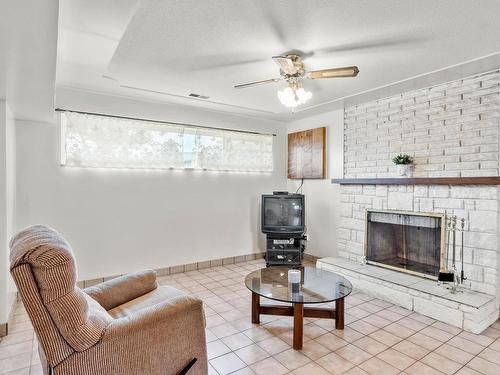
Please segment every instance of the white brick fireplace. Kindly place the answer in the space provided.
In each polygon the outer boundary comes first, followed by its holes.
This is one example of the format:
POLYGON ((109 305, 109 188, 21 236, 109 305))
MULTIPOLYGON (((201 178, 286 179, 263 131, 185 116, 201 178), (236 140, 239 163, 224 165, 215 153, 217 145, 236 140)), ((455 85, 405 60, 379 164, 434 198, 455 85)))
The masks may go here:
MULTIPOLYGON (((352 279, 354 284, 366 291, 414 310, 474 332, 480 332, 498 318, 498 300, 500 289, 498 245, 499 227, 499 189, 497 185, 387 185, 374 183, 360 184, 341 185, 341 214, 338 250, 339 257, 320 260, 318 266, 342 272, 352 279), (467 278, 465 292, 452 295, 445 289, 434 282, 399 273, 395 276, 378 267, 361 265, 364 256, 365 222, 367 209, 378 210, 397 210, 436 213, 447 212, 465 219, 464 267, 467 278), (390 282, 395 278, 402 282, 390 282)), ((346 108, 344 118, 344 179, 397 178, 391 157, 399 153, 407 153, 413 156, 415 161, 414 177, 499 177, 500 75, 498 70, 423 89, 407 92, 391 97, 346 108)))

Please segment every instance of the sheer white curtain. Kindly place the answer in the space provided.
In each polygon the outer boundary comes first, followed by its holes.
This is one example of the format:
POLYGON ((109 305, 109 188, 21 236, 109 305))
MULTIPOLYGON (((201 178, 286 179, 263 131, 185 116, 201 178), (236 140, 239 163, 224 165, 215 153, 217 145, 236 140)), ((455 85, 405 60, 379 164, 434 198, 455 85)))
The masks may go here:
POLYGON ((71 166, 109 168, 166 169, 196 169, 222 171, 265 172, 273 172, 273 136, 232 131, 152 122, 69 112, 61 112, 62 165, 71 166))

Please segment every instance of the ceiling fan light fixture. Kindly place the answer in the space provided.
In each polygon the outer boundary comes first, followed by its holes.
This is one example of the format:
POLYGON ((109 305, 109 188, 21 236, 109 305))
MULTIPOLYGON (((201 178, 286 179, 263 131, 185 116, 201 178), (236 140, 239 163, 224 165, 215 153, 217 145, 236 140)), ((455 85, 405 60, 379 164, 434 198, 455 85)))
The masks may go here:
POLYGON ((240 89, 265 84, 277 82, 283 80, 287 82, 288 86, 277 92, 278 99, 284 106, 292 109, 292 113, 296 107, 305 103, 311 99, 312 93, 305 90, 302 86, 302 80, 306 78, 309 79, 314 79, 354 77, 358 76, 359 70, 357 66, 351 66, 318 70, 312 71, 307 71, 300 55, 293 53, 289 53, 283 56, 275 56, 272 58, 279 68, 280 78, 276 78, 257 81, 235 85, 234 87, 240 89))
POLYGON ((285 106, 289 108, 294 108, 298 106, 307 102, 312 96, 312 92, 304 90, 304 88, 298 85, 289 85, 285 89, 277 91, 277 95, 281 103, 285 106))

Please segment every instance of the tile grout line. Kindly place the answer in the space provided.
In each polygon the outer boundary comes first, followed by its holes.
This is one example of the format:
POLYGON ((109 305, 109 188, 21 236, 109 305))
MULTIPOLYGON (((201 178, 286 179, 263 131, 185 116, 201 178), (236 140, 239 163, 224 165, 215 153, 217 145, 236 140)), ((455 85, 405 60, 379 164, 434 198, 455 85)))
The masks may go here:
MULTIPOLYGON (((345 345, 335 350, 329 350, 328 354, 316 359, 311 358, 301 351, 299 352, 307 358, 308 362, 292 370, 287 368, 288 374, 307 365, 314 364, 328 371, 316 361, 331 354, 341 355, 336 352, 350 344, 357 348, 364 350, 353 343, 367 337, 384 346, 383 350, 363 361, 358 365, 341 356, 346 362, 352 364, 354 369, 362 369, 361 365, 375 358, 392 367, 400 373, 404 371, 418 363, 441 372, 439 368, 421 361, 432 353, 434 353, 460 366, 454 373, 460 371, 464 368, 473 368, 468 366, 476 357, 492 365, 497 364, 479 356, 497 342, 500 342, 500 336, 496 337, 495 332, 500 331, 495 328, 487 335, 481 335, 492 340, 489 344, 483 346, 478 341, 459 336, 467 331, 457 328, 458 332, 451 330, 442 329, 437 326, 438 320, 430 318, 431 323, 424 319, 420 320, 416 318, 421 314, 390 303, 388 307, 376 303, 379 299, 365 294, 356 289, 351 296, 358 297, 353 305, 346 306, 346 313, 352 321, 345 325, 361 336, 355 340, 347 341, 345 345), (401 370, 378 356, 391 349, 403 355, 407 355, 394 347, 404 341, 424 349, 427 353, 418 359, 411 358, 413 363, 401 370), (456 337, 478 345, 481 350, 476 354, 466 352, 473 357, 464 364, 460 363, 444 354, 436 353, 437 350, 445 345, 451 345, 454 349, 463 350, 458 347, 448 343, 456 337), (408 340, 418 334, 421 335, 440 344, 431 350, 408 340), (399 314, 396 320, 387 319, 388 325, 383 320, 377 321, 373 324, 367 319, 374 315, 384 319, 383 311, 390 311, 396 314, 400 313, 397 309, 402 309, 407 314, 399 314), (403 338, 385 329, 395 323, 400 324, 413 332, 408 336, 403 338), (387 332, 399 340, 390 345, 372 336, 378 332, 387 332), (418 329, 414 329, 404 325, 402 321, 409 318, 423 326, 418 329), (357 308, 368 314, 361 317, 349 314, 349 309, 357 308), (361 327, 355 328, 350 325, 357 322, 367 323, 369 329, 363 332, 361 327), (422 331, 430 328, 436 330, 437 335, 431 336, 422 331), (445 341, 435 338, 440 336, 441 331, 449 337, 445 341), (370 332, 371 328, 376 330, 370 332)), ((248 336, 250 343, 235 350, 231 349, 223 340, 231 335, 220 337, 214 334, 214 341, 219 341, 230 351, 216 356, 209 360, 211 374, 219 374, 216 368, 211 365, 210 361, 232 352, 244 365, 241 370, 253 370, 250 366, 260 361, 255 362, 249 365, 235 352, 254 344, 266 353, 265 359, 271 358, 283 366, 283 362, 274 357, 290 349, 288 342, 277 333, 272 333, 269 329, 272 323, 281 320, 290 324, 288 317, 278 318, 264 322, 259 325, 254 325, 250 328, 242 329, 235 325, 237 321, 248 319, 249 303, 243 304, 244 300, 248 300, 247 290, 243 282, 245 275, 255 269, 262 267, 263 261, 259 259, 249 261, 215 266, 206 269, 192 270, 158 277, 160 281, 174 284, 177 288, 181 289, 202 299, 205 308, 210 309, 208 317, 217 316, 223 321, 205 329, 209 330, 227 323, 235 329, 234 335, 242 334, 256 326, 261 327, 273 337, 286 343, 289 347, 272 354, 258 344, 264 340, 260 339, 256 341, 248 336), (242 314, 241 318, 233 319, 229 316, 224 315, 232 312, 242 314), (230 309, 222 310, 212 308, 226 303, 230 309), (205 287, 206 283, 214 283, 214 287, 205 287), (204 300, 215 299, 208 305, 204 300), (238 304, 233 304, 233 299, 238 299, 238 304), (232 299, 225 295, 235 295, 232 299), (191 289, 203 288, 200 290, 191 291, 191 289), (212 281, 200 281, 200 280, 208 279, 212 281), (225 320, 229 317, 233 320, 225 320), (200 293, 204 297, 198 296, 200 293)), ((340 330, 323 328, 319 323, 322 319, 313 319, 303 323, 316 326, 325 331, 318 336, 310 336, 308 341, 313 341, 328 334, 332 334, 339 339, 343 338, 335 333, 340 330)), ((32 362, 34 355, 32 350, 29 365, 18 370, 29 369, 28 374, 34 374, 38 369, 39 362, 32 362)), ((32 329, 24 329, 15 333, 31 331, 31 338, 20 343, 25 343, 30 341, 33 348, 35 340, 32 329)), ((281 334, 289 333, 291 327, 287 327, 281 334)), ((20 318, 19 324, 24 323, 24 319, 20 318)), ((11 343, 4 346, 14 345, 19 343, 11 343)), ((19 316, 26 314, 26 312, 22 312, 19 316)), ((235 370, 231 374, 240 370, 235 370)))
MULTIPOLYGON (((462 368, 467 367, 467 365, 471 362, 488 348, 497 341, 498 337, 497 339, 494 339, 492 338, 493 341, 482 349, 482 350, 461 367, 457 372, 461 370, 462 368)), ((496 365, 498 365, 484 358, 480 357, 483 360, 489 363, 496 365)), ((479 371, 472 369, 475 371, 479 372, 479 371)), ((477 344, 481 346, 483 345, 477 344)), ((469 366, 468 368, 470 368, 469 366)))
MULTIPOLYGON (((455 337, 461 334, 462 331, 456 334, 451 333, 440 329, 436 327, 432 328, 445 332, 453 336, 447 340, 441 342, 441 344, 432 350, 428 350, 427 348, 421 347, 428 351, 428 353, 421 358, 415 361, 410 365, 404 369, 400 370, 381 358, 377 357, 379 354, 391 349, 395 350, 399 353, 406 355, 406 354, 399 351, 398 349, 394 348, 394 346, 418 333, 420 333, 425 336, 431 339, 435 340, 439 342, 440 340, 436 339, 421 332, 423 330, 429 327, 433 326, 434 323, 439 322, 433 318, 433 323, 428 324, 421 322, 419 323, 426 324, 425 327, 418 330, 413 330, 412 328, 413 333, 405 338, 400 338, 402 337, 392 334, 402 340, 392 345, 387 345, 374 338, 369 336, 374 333, 382 330, 386 327, 392 324, 397 323, 406 318, 412 319, 418 322, 420 322, 410 317, 415 312, 410 312, 410 314, 405 315, 398 319, 383 327, 377 327, 378 329, 369 334, 364 334, 366 333, 361 332, 350 326, 350 324, 359 321, 363 321, 368 315, 364 317, 355 319, 347 325, 349 327, 357 332, 378 342, 388 347, 375 355, 371 355, 370 359, 375 357, 380 360, 399 371, 403 371, 415 364, 417 362, 421 362, 421 360, 439 348, 446 344, 455 337)), ((362 302, 356 305, 351 306, 353 307, 357 307, 373 315, 385 310, 389 309, 394 306, 398 306, 393 304, 393 306, 387 308, 383 308, 375 313, 372 313, 366 310, 359 306, 365 303, 375 300, 376 298, 369 296, 371 298, 368 300, 362 300, 362 302)), ((334 329, 330 331, 328 331, 322 335, 316 337, 312 339, 312 341, 329 333, 333 333, 334 329)), ((350 344, 353 345, 362 350, 362 349, 355 345, 354 342, 348 342, 346 346, 350 344)), ((355 368, 360 366, 344 358, 346 360, 354 365, 355 368)), ((277 353, 278 354, 289 349, 285 349, 277 353)), ((430 365, 424 364, 430 367, 435 369, 435 368, 430 365)), ((263 326, 267 324, 272 323, 270 322, 261 325, 263 326)), ((331 353, 335 353, 337 351, 331 351, 331 353)), ((311 361, 315 362, 315 361, 308 357, 311 361)), ((413 343, 414 345, 421 346, 417 344, 413 343)), ((254 344, 259 345, 255 341, 254 344)), ((246 347, 253 344, 248 345, 244 347, 246 347)), ((357 291, 361 294, 362 292, 357 291)), ((230 321, 226 323, 231 323, 230 321)), ((465 366, 464 364, 461 368, 465 366)), ((364 323, 371 324, 366 322, 364 323)), ((476 356, 470 360, 475 358, 476 356)), ((415 358, 409 357, 413 359, 415 358)), ((457 363, 459 362, 453 361, 457 363)), ((441 371, 437 369, 435 370, 441 371)), ((454 347, 456 346, 451 345, 454 347)), ((223 339, 218 339, 221 340, 223 339)), ((274 355, 269 355, 272 356, 274 355)))
MULTIPOLYGON (((433 318, 434 322, 432 323, 427 325, 419 330, 417 330, 412 334, 392 345, 387 345, 369 336, 371 335, 369 334, 365 334, 351 327, 350 328, 355 330, 359 333, 364 335, 365 337, 369 337, 376 341, 388 347, 382 351, 373 356, 372 355, 370 359, 376 357, 391 366, 395 368, 395 367, 389 363, 380 358, 377 357, 377 355, 388 350, 388 349, 392 349, 395 350, 400 353, 405 355, 407 354, 403 353, 395 348, 393 347, 398 344, 402 341, 406 340, 411 337, 418 333, 420 333, 425 336, 435 340, 438 341, 441 341, 429 336, 424 333, 421 333, 421 331, 431 326, 436 322, 438 321, 434 319, 433 318)), ((434 349, 433 350, 429 350, 425 348, 421 348, 428 350, 429 353, 417 360, 409 366, 402 370, 400 370, 396 368, 398 371, 403 371, 412 366, 417 362, 419 362, 428 355, 433 352, 437 349, 442 346, 453 338, 463 332, 454 335, 449 339, 434 349)), ((402 320, 406 318, 408 318, 412 319, 410 316, 413 312, 409 314, 395 321, 394 321, 387 325, 388 326, 394 323, 400 322, 402 320)), ((374 333, 384 329, 384 327, 382 327, 371 333, 374 333)), ((377 298, 373 298, 371 299, 363 302, 363 303, 372 301, 377 298)), ((364 319, 365 318, 359 318, 352 322, 350 323, 364 319)), ((356 346, 353 341, 351 344, 362 350, 364 350, 363 349, 356 346)), ((418 346, 421 347, 421 346, 417 344, 413 343, 413 344, 418 346)), ((397 338, 401 338, 401 337, 393 334, 393 335, 399 337, 397 338)), ((354 364, 356 367, 360 367, 358 365, 354 364)), ((384 310, 379 310, 382 311, 387 309, 382 309, 384 310)), ((435 327, 434 327, 436 329, 440 329, 435 327)), ((446 332, 446 331, 441 330, 441 331, 446 332)), ((396 306, 398 305, 394 305, 392 306, 396 306)), ((362 307, 358 308, 362 309, 362 307)), ((360 305, 362 304, 361 302, 360 305)), ((389 309, 391 308, 386 308, 389 309)), ((433 366, 428 366, 431 367, 433 366)))

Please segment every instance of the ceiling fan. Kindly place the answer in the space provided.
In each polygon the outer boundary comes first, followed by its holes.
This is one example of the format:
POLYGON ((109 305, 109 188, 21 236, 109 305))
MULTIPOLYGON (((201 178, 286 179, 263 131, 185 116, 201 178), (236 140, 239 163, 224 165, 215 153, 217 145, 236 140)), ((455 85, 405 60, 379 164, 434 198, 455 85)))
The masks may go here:
POLYGON ((306 72, 304 63, 299 55, 293 54, 289 54, 284 56, 278 56, 272 57, 273 61, 277 64, 280 69, 280 77, 240 84, 233 86, 238 89, 245 88, 264 84, 277 82, 283 80, 288 81, 288 86, 283 90, 278 92, 278 97, 282 104, 288 107, 294 108, 299 105, 304 103, 312 97, 312 93, 304 90, 302 83, 303 78, 314 79, 352 77, 356 77, 360 70, 355 66, 318 70, 306 72))

